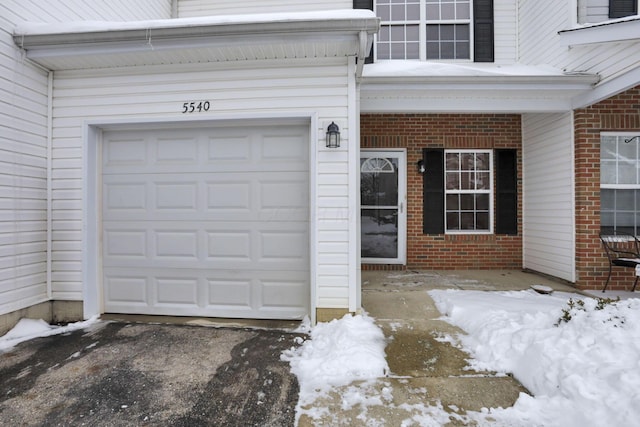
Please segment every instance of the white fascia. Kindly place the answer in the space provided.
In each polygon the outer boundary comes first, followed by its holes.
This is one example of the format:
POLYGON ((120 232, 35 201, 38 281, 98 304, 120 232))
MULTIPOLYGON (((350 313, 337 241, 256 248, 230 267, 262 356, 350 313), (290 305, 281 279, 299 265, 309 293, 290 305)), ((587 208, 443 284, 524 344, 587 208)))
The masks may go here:
POLYGON ((373 41, 373 35, 378 32, 380 20, 371 11, 355 10, 341 10, 314 13, 267 14, 220 17, 209 17, 205 19, 177 19, 120 23, 108 22, 86 22, 59 24, 23 23, 15 29, 13 38, 16 45, 27 52, 27 57, 32 59, 70 56, 146 52, 154 50, 177 50, 189 48, 250 44, 254 41, 280 43, 284 40, 302 40, 310 43, 328 41, 336 43, 347 42, 356 45, 356 51, 349 53, 364 60, 373 41))
POLYGON ((601 23, 588 25, 559 32, 561 42, 564 46, 569 47, 583 45, 635 41, 640 41, 640 16, 635 16, 612 21, 608 21, 601 23))

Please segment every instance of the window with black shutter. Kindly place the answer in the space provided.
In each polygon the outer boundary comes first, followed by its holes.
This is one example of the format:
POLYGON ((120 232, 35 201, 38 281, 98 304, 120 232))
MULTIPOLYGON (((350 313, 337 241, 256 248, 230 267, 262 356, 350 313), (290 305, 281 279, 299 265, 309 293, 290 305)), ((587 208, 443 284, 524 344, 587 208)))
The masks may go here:
POLYGON ((609 0, 609 18, 614 19, 623 17, 636 15, 637 13, 638 0, 609 0))
POLYGON ((516 235, 518 231, 517 151, 513 149, 499 149, 494 151, 465 149, 457 150, 431 149, 423 149, 423 159, 425 170, 423 177, 423 234, 451 234, 488 233, 516 235), (492 184, 495 175, 495 189, 492 184), (493 201, 495 196, 495 210, 493 201))

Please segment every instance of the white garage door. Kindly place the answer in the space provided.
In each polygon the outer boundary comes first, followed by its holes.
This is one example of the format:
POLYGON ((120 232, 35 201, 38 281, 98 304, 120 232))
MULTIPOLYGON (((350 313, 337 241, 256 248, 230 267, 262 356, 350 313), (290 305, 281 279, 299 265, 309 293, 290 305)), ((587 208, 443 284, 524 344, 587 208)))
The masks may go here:
POLYGON ((309 313, 310 288, 309 275, 309 207, 308 126, 274 125, 135 131, 112 131, 104 133, 102 166, 103 282, 105 312, 171 315, 277 319, 300 318, 309 313))

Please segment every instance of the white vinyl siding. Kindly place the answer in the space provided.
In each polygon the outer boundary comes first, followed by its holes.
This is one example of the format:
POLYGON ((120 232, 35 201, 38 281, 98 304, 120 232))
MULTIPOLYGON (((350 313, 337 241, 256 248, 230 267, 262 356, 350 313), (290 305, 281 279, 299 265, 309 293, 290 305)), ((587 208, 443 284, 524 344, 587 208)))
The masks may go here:
MULTIPOLYGON (((171 0, 142 0, 134 2, 123 0, 89 2, 81 0, 37 1, 5 0, 0 3, 0 126, 2 133, 0 140, 0 315, 48 300, 50 296, 47 281, 47 220, 48 186, 47 182, 48 132, 48 73, 24 59, 21 51, 15 46, 12 36, 15 25, 23 21, 44 22, 59 22, 75 20, 129 20, 169 18, 171 13, 171 0)), ((53 265, 66 264, 68 253, 59 250, 53 257, 53 265)), ((56 192, 58 196, 75 192, 65 188, 63 183, 56 192)), ((61 299, 67 297, 78 298, 78 294, 61 292, 56 295, 61 299)), ((61 241, 52 244, 59 249, 65 247, 65 242, 61 241)), ((70 225, 66 223, 59 223, 59 231, 70 225)))
POLYGON ((573 117, 571 113, 563 114, 524 114, 522 118, 523 140, 523 184, 524 188, 523 211, 523 266, 525 268, 575 282, 575 231, 573 141, 573 117))
POLYGON ((16 22, 29 15, 22 6, 12 7, 4 1, 0 6, 0 127, 1 131, 0 140, 0 315, 48 300, 47 277, 47 114, 48 73, 23 60, 20 52, 14 45, 11 33, 16 22))
POLYGON ((517 9, 516 2, 509 0, 494 0, 494 40, 495 64, 508 64, 516 62, 517 58, 517 42, 518 38, 517 29, 517 9))
POLYGON ((198 120, 294 113, 317 114, 319 128, 312 132, 318 138, 311 141, 311 150, 316 151, 317 161, 316 177, 311 177, 311 183, 316 183, 317 195, 310 205, 315 208, 318 221, 317 231, 316 266, 317 303, 319 307, 346 307, 349 300, 349 281, 352 274, 349 265, 349 185, 348 148, 354 141, 349 141, 347 88, 349 83, 347 58, 326 60, 267 61, 194 65, 56 72, 54 88, 53 177, 54 200, 53 205, 54 260, 53 296, 80 299, 82 295, 82 227, 83 125, 87 120, 97 123, 115 120, 129 120, 142 123, 148 120, 198 120), (342 138, 341 148, 330 150, 324 147, 324 133, 331 120, 339 124, 342 138), (210 100, 210 111, 201 113, 181 114, 183 102, 210 100))
POLYGON ((183 18, 234 14, 298 12, 328 10, 347 9, 352 9, 353 5, 352 0, 330 0, 319 2, 316 0, 274 0, 267 2, 259 0, 255 0, 239 2, 236 0, 224 0, 220 1, 202 0, 176 0, 178 3, 178 17, 183 18))

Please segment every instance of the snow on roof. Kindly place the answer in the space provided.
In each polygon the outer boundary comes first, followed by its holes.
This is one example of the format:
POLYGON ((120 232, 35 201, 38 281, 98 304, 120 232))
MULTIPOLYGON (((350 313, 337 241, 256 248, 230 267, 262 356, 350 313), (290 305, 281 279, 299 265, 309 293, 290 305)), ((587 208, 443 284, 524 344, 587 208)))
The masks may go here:
POLYGON ((36 35, 119 31, 149 29, 156 29, 224 25, 251 24, 279 22, 329 21, 359 19, 366 19, 377 18, 371 10, 355 9, 338 10, 306 12, 225 15, 187 18, 120 22, 112 21, 82 21, 57 23, 23 22, 18 24, 14 30, 14 34, 19 36, 36 35))

